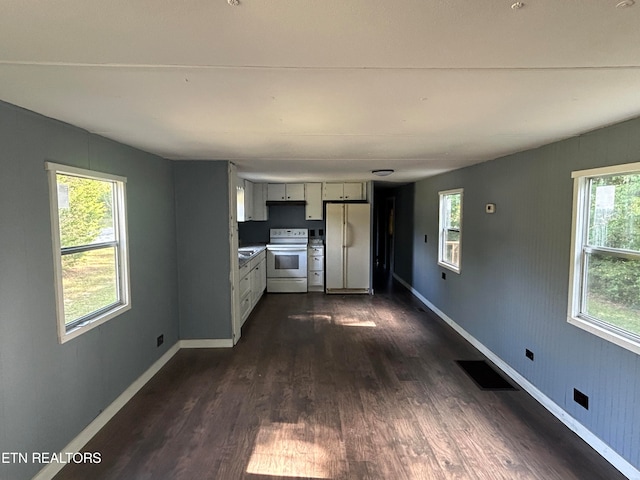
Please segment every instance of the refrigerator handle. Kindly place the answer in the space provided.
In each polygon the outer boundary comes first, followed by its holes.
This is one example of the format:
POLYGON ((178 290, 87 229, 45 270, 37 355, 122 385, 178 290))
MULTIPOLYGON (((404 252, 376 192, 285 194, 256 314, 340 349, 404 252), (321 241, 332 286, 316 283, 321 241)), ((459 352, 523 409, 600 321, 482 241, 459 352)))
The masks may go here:
POLYGON ((344 247, 348 248, 351 247, 351 236, 352 238, 351 231, 351 224, 348 222, 346 222, 345 227, 345 243, 344 247))

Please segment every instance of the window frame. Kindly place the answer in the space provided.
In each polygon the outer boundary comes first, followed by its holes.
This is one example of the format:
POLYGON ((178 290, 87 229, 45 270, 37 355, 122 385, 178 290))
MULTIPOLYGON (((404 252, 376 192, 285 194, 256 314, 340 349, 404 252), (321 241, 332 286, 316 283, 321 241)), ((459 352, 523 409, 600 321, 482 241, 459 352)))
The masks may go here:
POLYGON ((438 191, 439 199, 439 218, 438 241, 438 265, 448 269, 458 274, 461 273, 463 226, 463 200, 464 196, 462 188, 438 191), (459 231, 458 260, 458 264, 456 265, 445 260, 445 224, 444 226, 445 216, 444 208, 445 204, 444 199, 446 196, 458 194, 460 195, 460 226, 459 231))
POLYGON ((54 274, 58 341, 62 344, 86 332, 131 309, 130 271, 129 267, 126 188, 126 177, 75 167, 45 161, 45 169, 48 175, 54 274), (61 246, 58 198, 58 186, 57 177, 60 174, 113 183, 114 193, 114 223, 115 241, 75 247, 68 249, 74 251, 66 253, 81 252, 105 248, 106 244, 115 247, 117 287, 120 299, 117 303, 106 306, 82 317, 80 322, 67 326, 65 319, 62 258, 63 254, 61 246))
POLYGON ((628 257, 629 251, 621 249, 606 248, 600 247, 595 249, 588 246, 590 179, 615 175, 636 174, 640 173, 640 162, 575 171, 571 173, 573 180, 573 197, 570 268, 569 277, 569 293, 567 319, 568 323, 635 353, 640 355, 640 341, 634 337, 633 333, 626 334, 624 329, 616 327, 598 319, 582 313, 585 279, 588 272, 584 267, 586 254, 594 253, 603 253, 623 257, 628 257))

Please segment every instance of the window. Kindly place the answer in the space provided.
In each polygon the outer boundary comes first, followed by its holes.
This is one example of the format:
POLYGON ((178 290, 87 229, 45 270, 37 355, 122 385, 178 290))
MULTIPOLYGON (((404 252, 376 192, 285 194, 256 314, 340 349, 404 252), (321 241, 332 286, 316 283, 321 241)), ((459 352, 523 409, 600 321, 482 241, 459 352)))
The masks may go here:
POLYGON ((440 207, 439 220, 439 245, 438 264, 459 273, 461 268, 461 250, 462 228, 462 205, 463 189, 458 189, 439 192, 439 203, 440 207))
POLYGON ((125 178, 51 163, 46 163, 49 176, 57 306, 58 334, 61 343, 103 323, 130 308, 130 299, 126 227, 125 178))
POLYGON ((568 321, 575 325, 632 351, 640 354, 640 163, 574 172, 574 194, 572 248, 568 321))

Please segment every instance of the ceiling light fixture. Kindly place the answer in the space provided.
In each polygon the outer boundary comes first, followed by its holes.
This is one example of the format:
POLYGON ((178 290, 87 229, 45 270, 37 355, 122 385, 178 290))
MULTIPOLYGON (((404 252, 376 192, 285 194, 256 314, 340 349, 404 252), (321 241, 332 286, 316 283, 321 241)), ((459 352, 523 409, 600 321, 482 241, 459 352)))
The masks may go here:
POLYGON ((513 3, 511 6, 511 8, 515 10, 520 9, 524 7, 524 3, 518 1, 518 2, 513 3))
POLYGON ((393 169, 378 169, 377 170, 373 170, 370 172, 374 175, 379 176, 387 176, 395 172, 394 171, 393 169))
POLYGON ((636 1, 632 0, 622 0, 624 1, 620 1, 616 6, 616 8, 621 8, 630 7, 634 5, 636 1))

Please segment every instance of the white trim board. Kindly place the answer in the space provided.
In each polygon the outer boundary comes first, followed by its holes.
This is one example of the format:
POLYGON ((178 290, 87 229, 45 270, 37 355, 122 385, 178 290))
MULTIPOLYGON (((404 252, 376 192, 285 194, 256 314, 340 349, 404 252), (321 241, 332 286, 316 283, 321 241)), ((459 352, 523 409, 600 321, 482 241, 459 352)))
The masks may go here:
POLYGON ((185 340, 180 340, 179 343, 180 348, 233 348, 233 339, 187 339, 185 340))
POLYGON ((629 479, 634 480, 640 480, 640 471, 605 443, 532 384, 524 377, 465 330, 423 296, 408 283, 394 272, 392 277, 404 286, 426 306, 436 314, 466 340, 490 360, 515 382, 520 386, 552 414, 594 449, 598 453, 629 479))
MULTIPOLYGON (((203 340, 179 340, 169 349, 108 406, 83 430, 60 451, 63 452, 80 452, 85 445, 114 417, 135 394, 139 392, 142 388, 181 348, 228 348, 233 347, 233 339, 205 339, 203 340)), ((39 471, 31 480, 51 480, 66 465, 65 463, 51 462, 39 471)))

